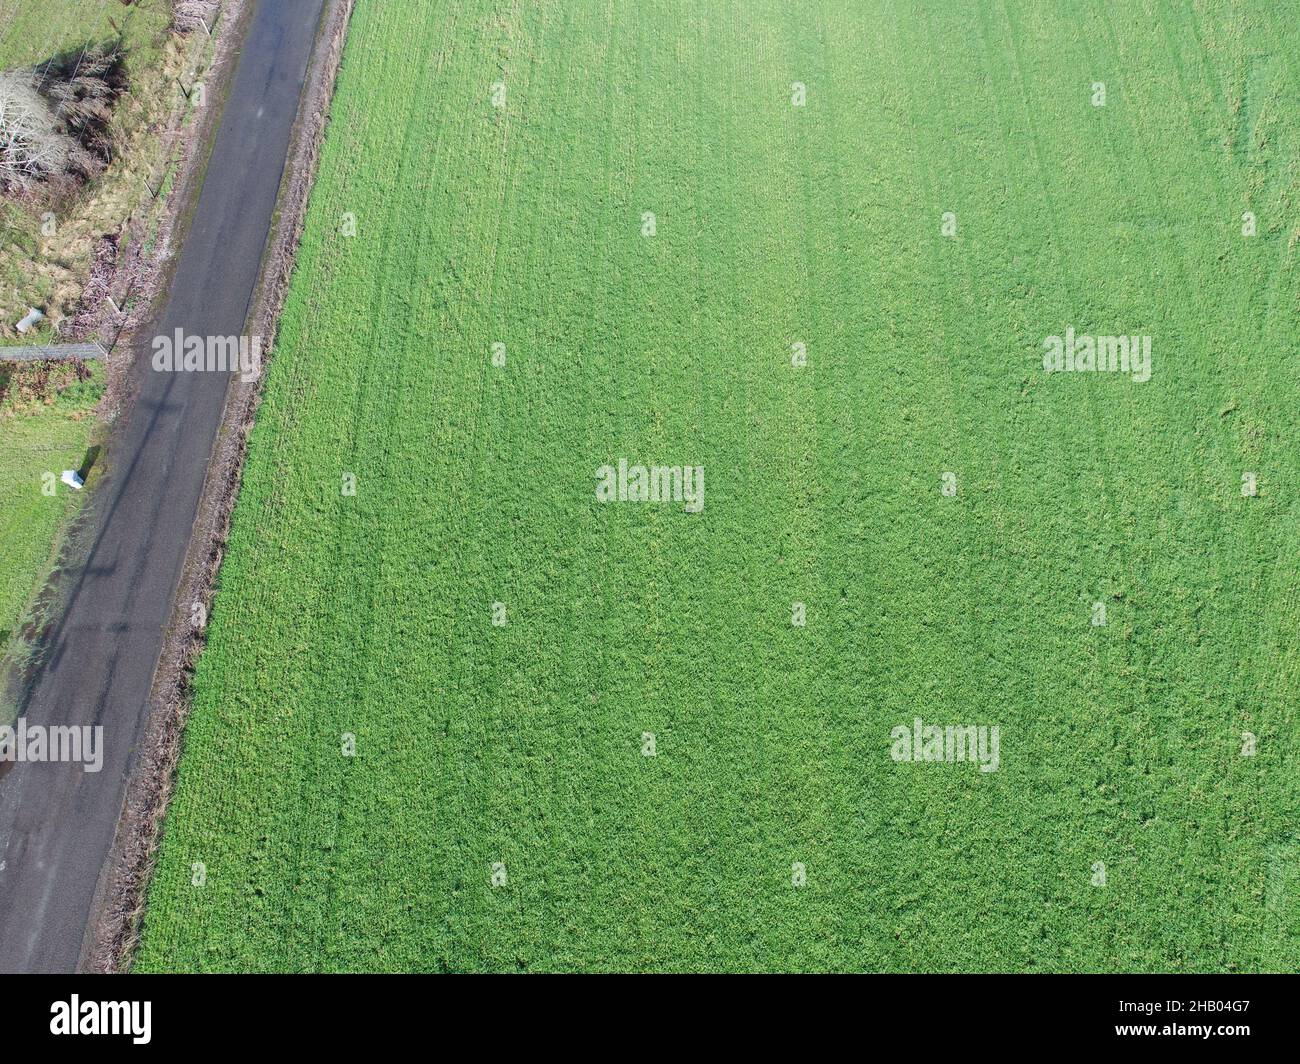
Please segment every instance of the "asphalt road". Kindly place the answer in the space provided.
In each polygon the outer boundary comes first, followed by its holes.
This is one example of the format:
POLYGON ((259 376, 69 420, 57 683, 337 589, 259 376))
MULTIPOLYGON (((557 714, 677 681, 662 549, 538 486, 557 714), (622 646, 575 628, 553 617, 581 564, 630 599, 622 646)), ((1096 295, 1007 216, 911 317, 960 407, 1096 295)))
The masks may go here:
MULTIPOLYGON (((133 368, 138 397, 107 449, 108 468, 81 520, 93 523, 85 565, 69 573, 68 605, 48 641, 48 655, 24 694, 19 713, 32 725, 103 725, 103 771, 89 774, 78 764, 16 763, 0 779, 0 972, 65 972, 77 969, 102 867, 110 852, 138 742, 148 717, 149 695, 230 381, 229 374, 214 372, 155 372, 146 347, 133 368)), ((232 81, 202 189, 155 335, 237 336, 243 331, 268 234, 292 128, 324 0, 249 0, 256 4, 232 81)))

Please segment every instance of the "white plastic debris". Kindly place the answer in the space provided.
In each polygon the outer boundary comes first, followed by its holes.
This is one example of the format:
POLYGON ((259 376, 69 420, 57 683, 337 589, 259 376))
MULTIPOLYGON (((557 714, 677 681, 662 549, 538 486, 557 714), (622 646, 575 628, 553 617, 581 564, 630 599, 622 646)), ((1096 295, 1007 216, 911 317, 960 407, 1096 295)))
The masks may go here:
POLYGON ((77 471, 71 470, 64 470, 61 476, 62 483, 76 490, 81 490, 84 485, 84 481, 77 471))
POLYGON ((45 317, 42 311, 36 308, 29 308, 27 315, 17 323, 16 328, 20 334, 24 334, 45 317))

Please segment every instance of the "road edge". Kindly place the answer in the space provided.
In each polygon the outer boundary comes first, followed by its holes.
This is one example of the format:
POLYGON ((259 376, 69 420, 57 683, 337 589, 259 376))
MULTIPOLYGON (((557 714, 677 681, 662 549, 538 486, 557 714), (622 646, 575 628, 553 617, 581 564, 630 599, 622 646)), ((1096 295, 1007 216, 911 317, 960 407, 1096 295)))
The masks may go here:
POLYGON ((200 602, 210 618, 234 507, 238 499, 244 462, 293 269, 319 160, 355 0, 326 0, 304 83, 259 276, 245 325, 246 334, 262 336, 267 355, 257 380, 246 383, 234 376, 226 399, 150 696, 149 716, 129 780, 112 848, 105 864, 83 944, 79 969, 97 974, 129 971, 139 939, 147 894, 180 759, 191 696, 189 682, 206 641, 203 629, 192 624, 192 607, 200 602))
MULTIPOLYGON (((151 275, 136 294, 142 305, 126 314, 106 360, 104 391, 95 407, 91 443, 100 445, 104 452, 95 464, 112 463, 115 442, 134 405, 138 389, 130 354, 116 355, 119 344, 129 352, 164 307, 198 200, 254 5, 247 0, 224 0, 216 32, 217 46, 203 74, 210 101, 194 119, 192 143, 179 151, 174 172, 175 190, 158 220, 154 250, 132 264, 119 267, 151 275)), ((98 494, 92 480, 87 500, 70 519, 62 522, 40 581, 19 624, 33 627, 36 633, 20 653, 0 645, 0 714, 23 704, 31 668, 52 649, 46 636, 66 609, 66 574, 78 567, 88 551, 87 540, 94 534, 98 494)), ((145 239, 145 229, 135 230, 130 215, 116 234, 119 242, 145 239)), ((183 108, 173 115, 163 137, 179 136, 186 130, 183 108)))

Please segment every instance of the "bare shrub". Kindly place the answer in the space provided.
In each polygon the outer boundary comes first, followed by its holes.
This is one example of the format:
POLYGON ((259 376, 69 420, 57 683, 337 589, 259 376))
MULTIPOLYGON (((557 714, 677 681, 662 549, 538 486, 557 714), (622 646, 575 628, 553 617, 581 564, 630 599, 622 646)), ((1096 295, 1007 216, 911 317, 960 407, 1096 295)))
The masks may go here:
POLYGON ((23 191, 35 184, 67 169, 74 144, 72 138, 60 132, 58 119, 51 105, 36 91, 29 74, 22 72, 0 73, 0 187, 7 191, 23 191))
POLYGON ((123 54, 115 43, 91 44, 55 57, 36 69, 0 73, 0 191, 20 192, 67 175, 84 181, 95 177, 112 158, 113 151, 111 127, 114 104, 129 86, 123 54))
POLYGON ((201 28, 211 30, 219 5, 219 0, 174 0, 171 19, 172 27, 176 32, 185 34, 201 28))
POLYGON ((112 159, 111 119, 115 102, 129 87, 123 52, 114 43, 87 46, 79 52, 70 52, 51 61, 43 70, 38 88, 53 105, 65 132, 73 138, 83 151, 71 153, 69 168, 80 177, 90 178, 112 159))

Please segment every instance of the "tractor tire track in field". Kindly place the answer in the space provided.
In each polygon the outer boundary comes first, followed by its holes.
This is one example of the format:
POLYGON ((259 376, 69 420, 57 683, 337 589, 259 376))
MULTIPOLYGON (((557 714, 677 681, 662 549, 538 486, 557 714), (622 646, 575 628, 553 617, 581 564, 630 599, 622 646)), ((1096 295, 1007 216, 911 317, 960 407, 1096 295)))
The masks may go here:
MULTIPOLYGON (((109 445, 112 466, 82 516, 91 543, 84 567, 70 571, 67 604, 19 698, 19 713, 30 725, 103 726, 103 770, 92 774, 76 763, 18 763, 0 781, 0 972, 67 972, 78 967, 91 934, 104 865, 113 845, 127 788, 150 720, 151 693, 231 380, 225 373, 152 373, 149 350, 141 348, 132 371, 137 397, 109 445)), ((156 331, 157 335, 242 336, 256 287, 324 0, 255 0, 193 217, 156 331)))

